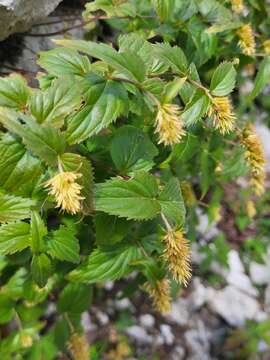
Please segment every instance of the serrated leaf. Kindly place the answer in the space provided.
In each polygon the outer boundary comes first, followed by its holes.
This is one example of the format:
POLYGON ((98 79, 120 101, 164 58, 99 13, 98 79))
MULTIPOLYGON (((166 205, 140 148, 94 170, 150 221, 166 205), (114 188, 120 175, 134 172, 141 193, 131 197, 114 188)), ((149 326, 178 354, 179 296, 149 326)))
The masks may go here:
POLYGON ((38 177, 42 172, 42 168, 41 163, 38 158, 33 157, 17 139, 8 133, 4 133, 0 141, 0 184, 1 188, 7 191, 11 192, 16 195, 30 196, 31 191, 25 191, 25 185, 29 184, 31 189, 35 184, 38 177))
POLYGON ((48 253, 54 258, 56 258, 62 261, 67 261, 75 263, 78 263, 80 260, 79 250, 80 251, 79 243, 73 232, 68 228, 64 226, 60 226, 60 228, 52 233, 52 238, 48 242, 48 253))
POLYGON ((11 223, 0 226, 0 251, 1 255, 12 254, 21 251, 30 246, 30 224, 23 222, 18 222, 14 223, 11 223))
POLYGON ((90 304, 92 296, 92 287, 82 284, 72 283, 68 283, 60 294, 57 306, 58 310, 62 313, 77 313, 79 314, 89 309, 90 304))
POLYGON ((132 271, 131 263, 141 258, 141 253, 137 246, 133 245, 127 246, 123 245, 113 249, 108 250, 102 249, 95 249, 83 264, 76 269, 71 272, 68 276, 69 280, 73 281, 86 283, 90 284, 99 281, 110 280, 114 280, 118 279, 132 271))
POLYGON ((33 200, 11 195, 4 194, 0 194, 0 223, 5 223, 25 219, 30 217, 30 209, 35 203, 33 200))
POLYGON ((124 217, 129 219, 144 220, 152 218, 156 216, 160 210, 160 206, 156 198, 157 197, 158 189, 157 182, 154 176, 143 172, 134 174, 136 175, 128 181, 121 178, 113 178, 103 183, 95 185, 94 198, 94 205, 96 210, 105 212, 111 215, 115 215, 120 217, 124 217))
POLYGON ((129 125, 127 125, 120 128, 116 133, 112 141, 110 150, 113 161, 118 169, 123 173, 128 173, 132 171, 141 170, 148 171, 154 166, 153 159, 158 153, 158 150, 150 140, 148 136, 141 130, 129 125))
POLYGON ((84 198, 82 202, 82 211, 85 215, 90 214, 93 210, 93 184, 94 178, 93 169, 90 161, 84 157, 78 154, 72 153, 64 153, 61 157, 62 164, 64 171, 73 171, 78 172, 83 175, 77 180, 82 187, 81 193, 84 198))
POLYGON ((99 10, 101 10, 105 12, 109 17, 135 17, 137 12, 136 11, 136 5, 130 2, 126 1, 115 2, 111 0, 96 0, 94 1, 89 3, 89 1, 85 6, 86 10, 83 12, 83 16, 87 19, 91 16, 92 16, 92 12, 99 10))
POLYGON ((53 82, 52 86, 44 91, 36 90, 31 94, 29 106, 30 111, 37 121, 39 123, 51 124, 52 126, 60 128, 63 124, 64 120, 67 115, 72 112, 75 108, 80 106, 81 98, 79 89, 75 82, 68 79, 62 78, 53 82))
POLYGON ((66 132, 67 140, 70 144, 78 143, 94 135, 99 132, 104 128, 105 128, 111 123, 116 120, 117 117, 126 111, 126 107, 128 102, 127 92, 123 85, 114 81, 107 81, 102 88, 99 89, 100 91, 93 101, 92 105, 88 105, 81 110, 75 115, 68 119, 68 127, 66 132))
POLYGON ((169 66, 175 71, 181 74, 182 75, 186 73, 188 65, 186 57, 184 53, 180 47, 176 46, 171 46, 171 45, 167 43, 162 43, 164 44, 157 44, 154 46, 154 50, 156 53, 158 57, 159 57, 169 66))
POLYGON ((0 108, 0 121, 10 132, 15 134, 21 137, 24 143, 29 150, 35 155, 39 157, 50 165, 55 165, 58 160, 58 156, 64 152, 66 144, 65 145, 65 140, 61 132, 49 125, 43 126, 40 125, 34 121, 32 119, 14 111, 4 108, 0 108), (27 124, 23 125, 22 126, 21 119, 27 124))
POLYGON ((264 88, 270 80, 270 56, 267 56, 260 64, 257 75, 256 76, 253 90, 252 91, 249 98, 252 100, 259 95, 264 88))
POLYGON ((162 23, 172 19, 173 11, 175 7, 175 0, 153 0, 151 1, 162 23))
POLYGON ((86 74, 90 71, 91 67, 90 61, 89 61, 88 57, 79 54, 76 50, 65 48, 56 48, 51 50, 39 53, 40 57, 37 63, 42 67, 47 70, 48 73, 55 76, 61 77, 64 75, 75 75, 82 76, 86 74))
POLYGON ((183 225, 185 217, 185 207, 183 199, 179 182, 177 178, 171 178, 164 187, 159 197, 159 202, 161 206, 161 212, 165 215, 168 220, 174 224, 179 226, 183 225))
POLYGON ((33 255, 33 256, 31 264, 31 272, 33 279, 37 284, 38 286, 43 287, 45 286, 47 282, 49 277, 52 275, 53 271, 53 267, 50 259, 46 254, 42 253, 43 254, 39 254, 33 255))
POLYGON ((183 86, 187 78, 188 77, 184 77, 182 78, 177 77, 175 78, 165 86, 163 97, 163 102, 166 103, 170 103, 178 94, 180 90, 183 86))
POLYGON ((31 245, 31 249, 34 254, 37 253, 44 251, 44 246, 45 248, 44 242, 44 238, 47 234, 47 228, 44 223, 44 222, 37 211, 32 211, 31 215, 30 232, 31 245))
POLYGON ((197 90, 197 91, 194 95, 191 100, 186 106, 184 110, 181 115, 181 117, 187 127, 195 124, 200 118, 204 116, 208 108, 208 106, 210 101, 203 91, 199 90, 197 90))
POLYGON ((29 90, 27 86, 26 80, 19 74, 13 74, 8 77, 4 78, 0 78, 0 106, 16 109, 22 109, 26 106, 29 94, 29 90))
POLYGON ((127 233, 129 232, 133 222, 125 219, 103 213, 98 213, 95 217, 94 224, 95 222, 96 236, 96 241, 98 245, 103 246, 109 246, 122 240, 127 233))
POLYGON ((141 82, 145 79, 145 73, 146 71, 145 66, 141 58, 135 53, 129 50, 120 53, 111 47, 105 44, 101 43, 97 43, 89 41, 79 40, 55 40, 56 44, 57 44, 83 52, 93 57, 101 60, 108 64, 111 67, 126 76, 130 79, 135 80, 141 82))
POLYGON ((232 92, 235 86, 236 76, 237 74, 235 69, 232 63, 228 62, 222 62, 216 69, 213 74, 211 81, 210 88, 212 95, 217 96, 225 96, 232 92))

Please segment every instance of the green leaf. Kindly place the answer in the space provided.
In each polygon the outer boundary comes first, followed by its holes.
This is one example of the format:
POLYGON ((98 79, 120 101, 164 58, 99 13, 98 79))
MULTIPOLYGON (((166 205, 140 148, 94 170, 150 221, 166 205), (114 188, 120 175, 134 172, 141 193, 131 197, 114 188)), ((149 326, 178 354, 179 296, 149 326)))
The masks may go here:
POLYGON ((182 75, 186 73, 188 65, 186 57, 184 53, 181 49, 181 48, 177 46, 173 46, 173 48, 170 44, 166 43, 162 43, 164 44, 156 44, 154 47, 156 53, 158 57, 162 60, 175 71, 181 74, 182 75))
POLYGON ((25 185, 29 184, 31 188, 34 186, 37 179, 42 172, 42 168, 41 163, 38 158, 33 157, 17 139, 8 133, 4 133, 0 141, 0 184, 1 188, 13 193, 17 195, 30 196, 31 192, 25 191, 25 185))
POLYGON ((0 223, 5 223, 25 219, 30 217, 30 209, 35 203, 33 200, 15 196, 4 194, 0 194, 0 223))
POLYGON ((26 81, 21 75, 17 74, 13 74, 8 77, 4 78, 0 78, 0 106, 16 109, 23 109, 26 105, 28 100, 29 92, 26 81))
POLYGON ((64 226, 60 226, 58 230, 52 232, 52 238, 48 242, 48 253, 54 258, 56 258, 62 261, 67 261, 77 263, 80 261, 80 257, 79 252, 80 250, 79 243, 72 230, 64 226))
POLYGON ((140 57, 135 53, 129 50, 120 53, 111 47, 105 44, 81 40, 55 40, 55 43, 70 48, 80 51, 103 61, 113 68, 129 78, 129 79, 141 82, 145 79, 145 73, 146 71, 144 63, 140 57))
POLYGON ((71 272, 68 276, 69 280, 77 282, 81 282, 90 284, 99 281, 110 280, 114 280, 118 279, 132 271, 132 267, 130 265, 135 261, 141 258, 141 253, 137 246, 133 245, 127 246, 123 245, 113 249, 106 250, 104 249, 95 249, 83 264, 76 269, 71 272))
POLYGON ((31 264, 31 272, 33 279, 37 284, 38 286, 43 287, 46 285, 48 278, 52 275, 53 271, 53 267, 50 259, 46 254, 42 253, 43 254, 39 254, 33 255, 33 256, 31 264))
POLYGON ((210 88, 212 95, 217 96, 225 96, 232 92, 235 86, 236 78, 237 73, 232 63, 228 62, 222 62, 216 69, 213 74, 211 81, 210 88))
POLYGON ((95 217, 96 241, 98 245, 103 246, 109 246, 122 240, 127 234, 130 230, 133 223, 134 222, 128 221, 125 219, 103 213, 98 213, 95 217))
POLYGON ((252 100, 259 95, 264 88, 270 80, 270 56, 267 56, 260 64, 258 72, 256 76, 256 77, 253 90, 252 91, 249 98, 252 100))
POLYGON ((185 217, 185 207, 183 199, 179 182, 177 178, 171 178, 164 187, 158 199, 161 206, 161 212, 165 215, 168 220, 172 222, 176 225, 183 225, 185 217))
POLYGON ((103 183, 96 185, 94 193, 94 201, 95 209, 99 211, 103 211, 109 214, 130 219, 144 220, 152 218, 156 216, 160 210, 160 206, 157 200, 158 187, 157 182, 155 177, 149 174, 142 172, 134 174, 136 175, 128 181, 121 178, 113 178, 103 183))
POLYGON ((82 186, 81 194, 85 198, 82 202, 82 212, 86 215, 92 213, 93 209, 93 184, 94 178, 93 169, 90 161, 84 157, 78 154, 72 153, 64 153, 61 157, 62 164, 64 171, 73 171, 78 172, 83 175, 76 181, 82 186))
POLYGON ((62 313, 75 313, 79 314, 89 309, 90 304, 92 296, 92 287, 82 284, 72 283, 68 283, 60 294, 57 306, 58 310, 62 313))
POLYGON ((30 231, 31 245, 31 249, 34 254, 37 253, 44 251, 44 239, 43 239, 47 234, 47 228, 44 223, 44 222, 37 211, 32 211, 31 216, 31 226, 30 231))
POLYGON ((96 97, 91 105, 86 106, 75 115, 68 119, 67 140, 70 144, 78 143, 90 137, 99 132, 104 128, 108 127, 109 124, 116 120, 118 116, 125 112, 128 102, 127 92, 123 85, 114 81, 108 81, 103 83, 103 87, 99 89, 99 93, 95 95, 96 97))
POLYGON ((4 324, 10 322, 12 319, 14 315, 14 308, 15 304, 5 295, 4 294, 0 294, 0 324, 4 324))
POLYGON ((209 102, 210 101, 203 91, 199 90, 197 90, 197 91, 194 95, 191 100, 186 106, 184 110, 181 115, 181 117, 187 127, 195 124, 200 118, 204 116, 208 108, 209 102))
POLYGON ((151 169, 154 165, 153 158, 158 154, 158 150, 150 140, 148 136, 142 131, 132 126, 127 125, 120 128, 116 133, 112 141, 110 150, 113 161, 118 169, 123 173, 128 173, 132 171, 141 170, 147 171, 151 169))
POLYGON ((18 222, 14 223, 6 224, 0 227, 0 251, 1 255, 12 254, 21 251, 30 246, 30 224, 23 222, 18 222))
POLYGON ((40 53, 40 57, 37 63, 46 70, 50 74, 58 77, 62 77, 64 75, 74 75, 83 76, 90 71, 91 67, 90 61, 87 56, 83 56, 79 54, 76 50, 65 48, 56 48, 51 50, 40 53))
POLYGON ((161 23, 163 23, 171 19, 172 19, 172 15, 175 7, 175 0, 152 0, 152 3, 160 19, 161 23))
POLYGON ((163 101, 164 103, 168 103, 172 101, 178 94, 180 90, 183 86, 186 81, 187 77, 183 77, 183 78, 176 77, 173 81, 169 82, 165 87, 164 93, 163 96, 163 101))
POLYGON ((31 94, 30 100, 29 107, 32 114, 34 116, 38 123, 50 124, 56 127, 60 128, 63 124, 65 117, 72 112, 75 108, 80 106, 81 98, 79 89, 73 81, 69 79, 65 78, 61 78, 61 79, 54 81, 51 87, 44 91, 36 90, 31 94))
POLYGON ((39 157, 50 165, 54 165, 57 164, 58 156, 64 152, 66 144, 65 145, 65 140, 61 132, 49 125, 40 125, 31 119, 23 115, 11 110, 3 108, 0 108, 0 122, 11 132, 21 137, 24 143, 29 150, 35 155, 39 157), (20 121, 21 119, 26 122, 26 125, 22 125, 20 121))

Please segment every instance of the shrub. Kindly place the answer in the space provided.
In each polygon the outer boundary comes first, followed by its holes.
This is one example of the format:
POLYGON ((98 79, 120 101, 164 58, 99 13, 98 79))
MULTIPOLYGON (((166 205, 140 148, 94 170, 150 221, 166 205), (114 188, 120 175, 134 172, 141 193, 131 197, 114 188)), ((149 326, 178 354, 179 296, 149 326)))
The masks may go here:
POLYGON ((2 127, 0 146, 0 266, 1 270, 0 323, 7 324, 15 320, 17 330, 8 332, 0 346, 1 359, 10 359, 15 352, 30 359, 55 358, 59 352, 69 351, 75 359, 88 358, 86 340, 80 328, 80 314, 89 308, 94 285, 126 277, 131 273, 129 294, 140 288, 148 294, 157 310, 169 311, 172 284, 188 285, 191 275, 190 242, 196 239, 197 208, 201 207, 213 221, 221 218, 221 202, 227 185, 244 176, 249 177, 249 185, 237 195, 244 204, 247 200, 250 217, 255 216, 253 198, 264 193, 264 158, 262 148, 253 125, 258 104, 267 107, 263 97, 254 102, 270 79, 270 42, 267 31, 267 3, 259 0, 246 1, 184 0, 123 1, 119 0, 97 0, 87 4, 84 14, 84 24, 100 34, 99 24, 106 22, 110 29, 113 45, 94 41, 65 39, 53 41, 60 47, 41 53, 38 62, 45 72, 38 74, 39 88, 30 88, 23 77, 17 74, 0 79, 0 120, 2 127), (50 322, 43 321, 51 302, 57 306, 50 322), (246 89, 252 80, 252 90, 246 89))

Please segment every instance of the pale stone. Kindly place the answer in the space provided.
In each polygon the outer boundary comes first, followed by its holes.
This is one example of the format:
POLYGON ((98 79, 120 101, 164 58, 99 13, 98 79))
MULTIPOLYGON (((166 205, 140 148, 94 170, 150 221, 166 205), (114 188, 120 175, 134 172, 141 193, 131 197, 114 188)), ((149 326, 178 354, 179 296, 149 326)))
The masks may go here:
POLYGON ((58 5, 62 0, 0 0, 0 41, 7 37, 11 34, 17 32, 23 32, 29 29, 32 24, 49 15, 58 5))

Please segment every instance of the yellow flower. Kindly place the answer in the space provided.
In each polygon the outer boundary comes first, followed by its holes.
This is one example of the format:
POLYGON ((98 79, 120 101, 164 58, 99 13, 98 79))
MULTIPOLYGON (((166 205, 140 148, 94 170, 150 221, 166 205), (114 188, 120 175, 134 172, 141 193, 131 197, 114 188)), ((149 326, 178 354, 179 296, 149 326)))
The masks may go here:
POLYGON ((165 245, 165 249, 163 255, 168 263, 169 269, 173 276, 173 278, 186 286, 192 275, 191 272, 190 257, 190 248, 188 242, 185 238, 182 231, 178 230, 179 231, 169 230, 163 239, 165 245))
POLYGON ((259 196, 263 194, 265 190, 265 172, 264 168, 265 164, 265 159, 262 145, 260 140, 256 133, 254 128, 252 124, 248 124, 243 130, 240 140, 242 145, 246 150, 244 155, 247 162, 249 166, 251 171, 251 175, 250 184, 253 189, 255 194, 259 196))
POLYGON ((213 121, 215 129, 219 131, 222 135, 224 135, 234 130, 236 117, 233 111, 233 109, 229 98, 227 97, 214 97, 211 104, 208 112, 208 116, 213 116, 213 121))
POLYGON ((252 28, 250 24, 246 24, 239 28, 236 33, 237 34, 239 38, 239 42, 238 43, 242 51, 245 55, 254 55, 256 46, 255 40, 252 28))
POLYGON ((231 0, 232 7, 233 11, 238 12, 236 13, 241 13, 243 10, 244 9, 243 2, 242 0, 231 0))
POLYGON ((270 55, 270 39, 267 40, 266 39, 263 43, 263 46, 264 50, 267 55, 270 55))
POLYGON ((246 203, 246 208, 247 214, 250 219, 253 219, 256 214, 256 210, 254 202, 252 200, 248 200, 246 203))
POLYGON ((163 143, 166 145, 172 145, 180 142, 182 138, 186 133, 183 128, 183 124, 180 115, 180 108, 175 104, 164 104, 159 107, 156 119, 156 128, 155 132, 159 134, 159 143, 163 143))
POLYGON ((33 341, 32 337, 28 334, 22 331, 20 335, 20 339, 22 347, 24 348, 28 348, 32 346, 33 342, 33 341))
POLYGON ((163 279, 156 282, 155 287, 152 286, 149 282, 146 284, 144 286, 145 291, 148 293, 153 302, 154 306, 156 310, 162 313, 166 313, 170 311, 171 307, 171 302, 170 287, 168 279, 164 278, 163 279))
POLYGON ((188 207, 189 206, 193 206, 196 201, 196 197, 191 184, 190 183, 186 181, 182 181, 180 184, 181 189, 184 200, 188 207))
POLYGON ((89 345, 87 340, 84 334, 73 333, 70 338, 68 342, 68 348, 72 357, 73 360, 89 360, 90 356, 89 355, 89 345))
POLYGON ((61 208, 64 211, 74 214, 81 210, 81 202, 84 198, 80 195, 81 193, 82 186, 75 181, 83 175, 75 172, 65 172, 61 171, 56 175, 45 183, 45 187, 50 189, 49 194, 53 195, 56 199, 57 203, 57 207, 61 208))

